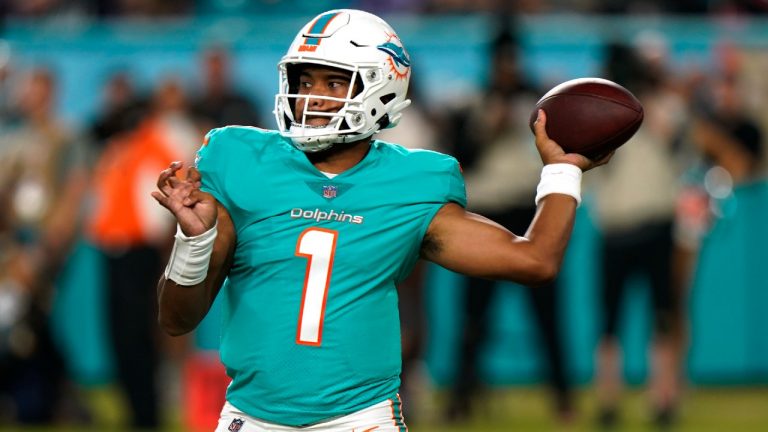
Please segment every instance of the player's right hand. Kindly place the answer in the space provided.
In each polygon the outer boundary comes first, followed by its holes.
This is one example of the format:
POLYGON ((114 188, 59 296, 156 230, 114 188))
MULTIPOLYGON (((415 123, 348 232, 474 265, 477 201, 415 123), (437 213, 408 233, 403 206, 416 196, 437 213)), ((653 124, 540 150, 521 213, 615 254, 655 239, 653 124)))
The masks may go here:
POLYGON ((182 168, 184 163, 177 161, 171 163, 169 167, 161 172, 157 181, 158 191, 154 191, 150 194, 164 207, 174 215, 183 233, 188 236, 194 236, 202 234, 212 228, 216 223, 218 214, 215 197, 200 190, 201 182, 201 175, 196 168, 192 167, 187 170, 186 178, 182 179, 176 176, 177 171, 182 168))
POLYGON ((592 160, 580 154, 574 153, 567 153, 553 140, 548 135, 546 131, 546 113, 540 109, 538 113, 538 117, 534 124, 534 130, 536 146, 544 164, 565 163, 575 165, 585 172, 598 166, 606 164, 611 158, 614 152, 611 152, 597 160, 592 160))

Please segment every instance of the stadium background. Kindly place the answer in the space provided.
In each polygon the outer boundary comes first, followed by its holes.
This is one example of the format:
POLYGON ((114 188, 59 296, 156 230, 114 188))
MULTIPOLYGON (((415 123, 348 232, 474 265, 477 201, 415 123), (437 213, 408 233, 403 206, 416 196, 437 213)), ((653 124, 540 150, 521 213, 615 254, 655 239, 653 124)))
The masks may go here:
MULTIPOLYGON (((99 113, 99 91, 112 72, 126 71, 143 87, 149 88, 170 73, 181 77, 191 87, 199 80, 198 56, 202 49, 217 43, 228 47, 233 55, 235 82, 257 104, 267 125, 271 124, 273 98, 277 85, 276 64, 298 27, 312 15, 333 6, 357 6, 352 2, 200 2, 194 14, 178 17, 89 19, 65 14, 39 18, 6 18, 0 37, 15 67, 47 66, 57 74, 60 87, 57 111, 69 123, 83 127, 99 113)), ((764 386, 768 381, 768 290, 761 247, 768 235, 768 200, 764 191, 739 202, 738 209, 728 216, 739 220, 738 230, 713 236, 699 267, 706 277, 695 277, 689 307, 692 341, 686 369, 691 383, 702 386, 764 386)), ((745 51, 757 99, 768 97, 764 72, 768 63, 768 20, 760 16, 732 18, 668 15, 595 15, 559 12, 524 16, 518 19, 525 71, 541 88, 571 78, 598 75, 608 41, 630 41, 645 33, 656 32, 667 40, 673 67, 682 70, 716 70, 717 50, 724 44, 735 44, 745 51)), ((486 11, 464 14, 421 14, 394 11, 382 14, 398 30, 413 59, 415 79, 427 104, 438 108, 479 91, 485 77, 493 17, 486 11)), ((112 367, 103 328, 101 256, 84 240, 75 250, 59 284, 53 324, 77 382, 89 387, 111 382, 112 367)), ((588 204, 581 208, 563 272, 564 338, 573 378, 588 387, 594 372, 594 351, 600 317, 597 312, 595 287, 599 264, 594 260, 598 231, 591 217, 588 204)), ((536 384, 540 379, 541 360, 535 344, 536 335, 521 290, 512 287, 503 291, 494 306, 493 335, 483 354, 484 373, 498 386, 536 384)), ((430 374, 437 386, 446 385, 454 374, 456 341, 461 322, 457 317, 460 285, 458 276, 437 267, 430 267, 427 288, 430 334, 426 359, 430 374)), ((626 355, 625 372, 631 383, 641 384, 647 376, 648 366, 645 353, 650 335, 644 279, 634 281, 622 332, 626 355)), ((216 350, 218 310, 216 306, 195 336, 198 350, 216 350)), ((763 123, 768 125, 768 109, 761 112, 763 123)))

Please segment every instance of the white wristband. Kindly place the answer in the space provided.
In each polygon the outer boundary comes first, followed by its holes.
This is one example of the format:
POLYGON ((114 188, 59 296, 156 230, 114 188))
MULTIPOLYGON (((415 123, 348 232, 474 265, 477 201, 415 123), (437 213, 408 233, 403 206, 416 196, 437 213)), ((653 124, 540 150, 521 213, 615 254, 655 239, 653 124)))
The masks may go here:
POLYGON ((537 193, 535 200, 537 206, 546 195, 555 193, 568 195, 572 197, 576 200, 578 206, 581 202, 581 186, 582 170, 578 167, 574 165, 565 163, 558 163, 545 165, 542 170, 540 183, 538 184, 537 193))
POLYGON ((202 234, 195 236, 189 237, 184 234, 178 224, 174 244, 169 261, 164 274, 165 278, 173 281, 180 285, 189 286, 195 285, 205 280, 207 273, 215 239, 217 235, 217 230, 216 226, 202 234))

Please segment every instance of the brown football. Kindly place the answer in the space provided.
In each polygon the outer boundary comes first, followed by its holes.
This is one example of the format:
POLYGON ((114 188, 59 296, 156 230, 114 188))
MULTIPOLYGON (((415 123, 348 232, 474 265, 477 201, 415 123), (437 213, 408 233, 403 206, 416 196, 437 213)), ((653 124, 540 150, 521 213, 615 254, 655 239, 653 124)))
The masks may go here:
POLYGON ((546 93, 537 103, 531 115, 529 123, 532 131, 539 107, 547 114, 546 130, 549 137, 555 141, 567 152, 578 153, 593 159, 598 159, 626 143, 635 133, 642 123, 644 115, 642 106, 636 97, 625 88, 609 80, 598 78, 579 78, 559 84, 546 93))

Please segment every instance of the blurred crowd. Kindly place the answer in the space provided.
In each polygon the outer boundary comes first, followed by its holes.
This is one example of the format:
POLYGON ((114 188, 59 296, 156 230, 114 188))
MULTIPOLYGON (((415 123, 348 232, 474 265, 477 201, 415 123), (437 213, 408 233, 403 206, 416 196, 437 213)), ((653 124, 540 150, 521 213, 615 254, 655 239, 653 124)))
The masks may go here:
MULTIPOLYGON (((72 130, 54 110, 58 89, 57 75, 46 68, 16 69, 0 48, 0 232, 0 424, 90 423, 89 407, 77 398, 77 390, 49 327, 56 279, 78 238, 86 238, 106 257, 105 293, 111 348, 115 361, 115 379, 125 396, 132 428, 155 429, 165 421, 161 401, 168 384, 161 382, 161 364, 178 358, 177 345, 161 336, 156 326, 155 286, 175 229, 162 209, 148 198, 158 173, 174 160, 191 161, 207 129, 235 123, 270 128, 273 120, 259 117, 259 111, 231 79, 231 54, 215 46, 199 54, 204 80, 191 89, 178 77, 166 77, 147 91, 140 91, 129 74, 115 73, 102 90, 100 115, 84 130, 72 130)), ((616 331, 625 284, 633 273, 647 274, 650 283, 654 329, 650 401, 657 424, 672 423, 678 411, 687 341, 686 295, 701 241, 719 220, 717 201, 764 178, 762 106, 754 104, 746 91, 742 53, 737 46, 723 47, 717 70, 682 74, 673 69, 663 39, 646 39, 606 45, 606 61, 600 75, 633 90, 645 107, 645 125, 604 170, 588 175, 584 186, 589 210, 602 234, 598 258, 604 271, 600 278, 601 341, 597 347, 595 386, 600 401, 596 421, 607 427, 620 422, 621 354, 616 331)), ((522 235, 533 214, 533 198, 540 168, 527 123, 531 107, 547 89, 537 88, 522 71, 514 26, 501 28, 488 49, 489 73, 481 92, 448 106, 428 106, 415 78, 411 92, 414 102, 398 128, 382 133, 381 137, 410 147, 436 149, 456 156, 464 168, 470 208, 490 216, 516 233, 522 235)), ((476 411, 476 400, 484 386, 477 355, 488 338, 488 308, 498 287, 484 280, 467 280, 458 373, 443 414, 450 421, 465 421, 476 411)), ((541 338, 554 416, 565 423, 577 416, 560 329, 560 283, 527 292, 541 338)), ((38 0, 2 2, 5 16, 38 16, 74 10, 89 14, 191 14, 205 1, 80 0, 76 1, 38 0)), ((764 12, 767 3, 756 1, 535 1, 510 2, 525 11, 553 11, 566 4, 588 11, 617 12, 631 9, 676 12, 708 12, 725 9, 764 12)), ((423 268, 419 266, 402 301, 405 364, 404 394, 418 394, 413 365, 422 359, 424 339, 423 268)), ((340 2, 341 6, 380 8, 408 3, 409 10, 436 11, 491 10, 494 1, 450 1, 366 2, 340 2)), ((418 403, 414 402, 408 415, 419 418, 418 403)))
POLYGON ((200 55, 205 78, 194 94, 185 89, 177 77, 165 78, 146 95, 137 90, 130 76, 117 72, 103 88, 101 113, 86 130, 73 131, 58 116, 54 109, 58 89, 56 76, 48 69, 14 70, 10 64, 0 64, 1 106, 0 134, 0 200, 3 210, 0 219, 0 421, 14 420, 24 423, 49 423, 62 416, 75 422, 88 419, 83 407, 76 404, 63 359, 51 335, 50 316, 57 276, 79 237, 85 238, 105 256, 105 305, 116 378, 125 395, 134 428, 154 428, 160 426, 158 369, 163 358, 157 329, 155 288, 174 228, 167 213, 146 199, 155 187, 157 174, 175 160, 191 162, 206 130, 229 124, 261 125, 253 104, 230 86, 228 52, 213 47, 200 55), (11 89, 9 74, 18 74, 11 89))
MULTIPOLYGON (((336 0, 324 2, 327 9, 337 8, 357 8, 379 13, 433 13, 500 12, 530 14, 550 13, 637 14, 760 14, 768 12, 768 3, 758 0, 681 0, 677 1, 669 0, 522 0, 518 1, 496 0, 336 0)), ((222 0, 8 0, 0 4, 0 16, 27 17, 79 16, 84 17, 113 17, 117 16, 148 17, 191 16, 208 13, 235 13, 252 12, 261 13, 311 10, 314 2, 303 0, 258 0, 254 1, 222 0)))

